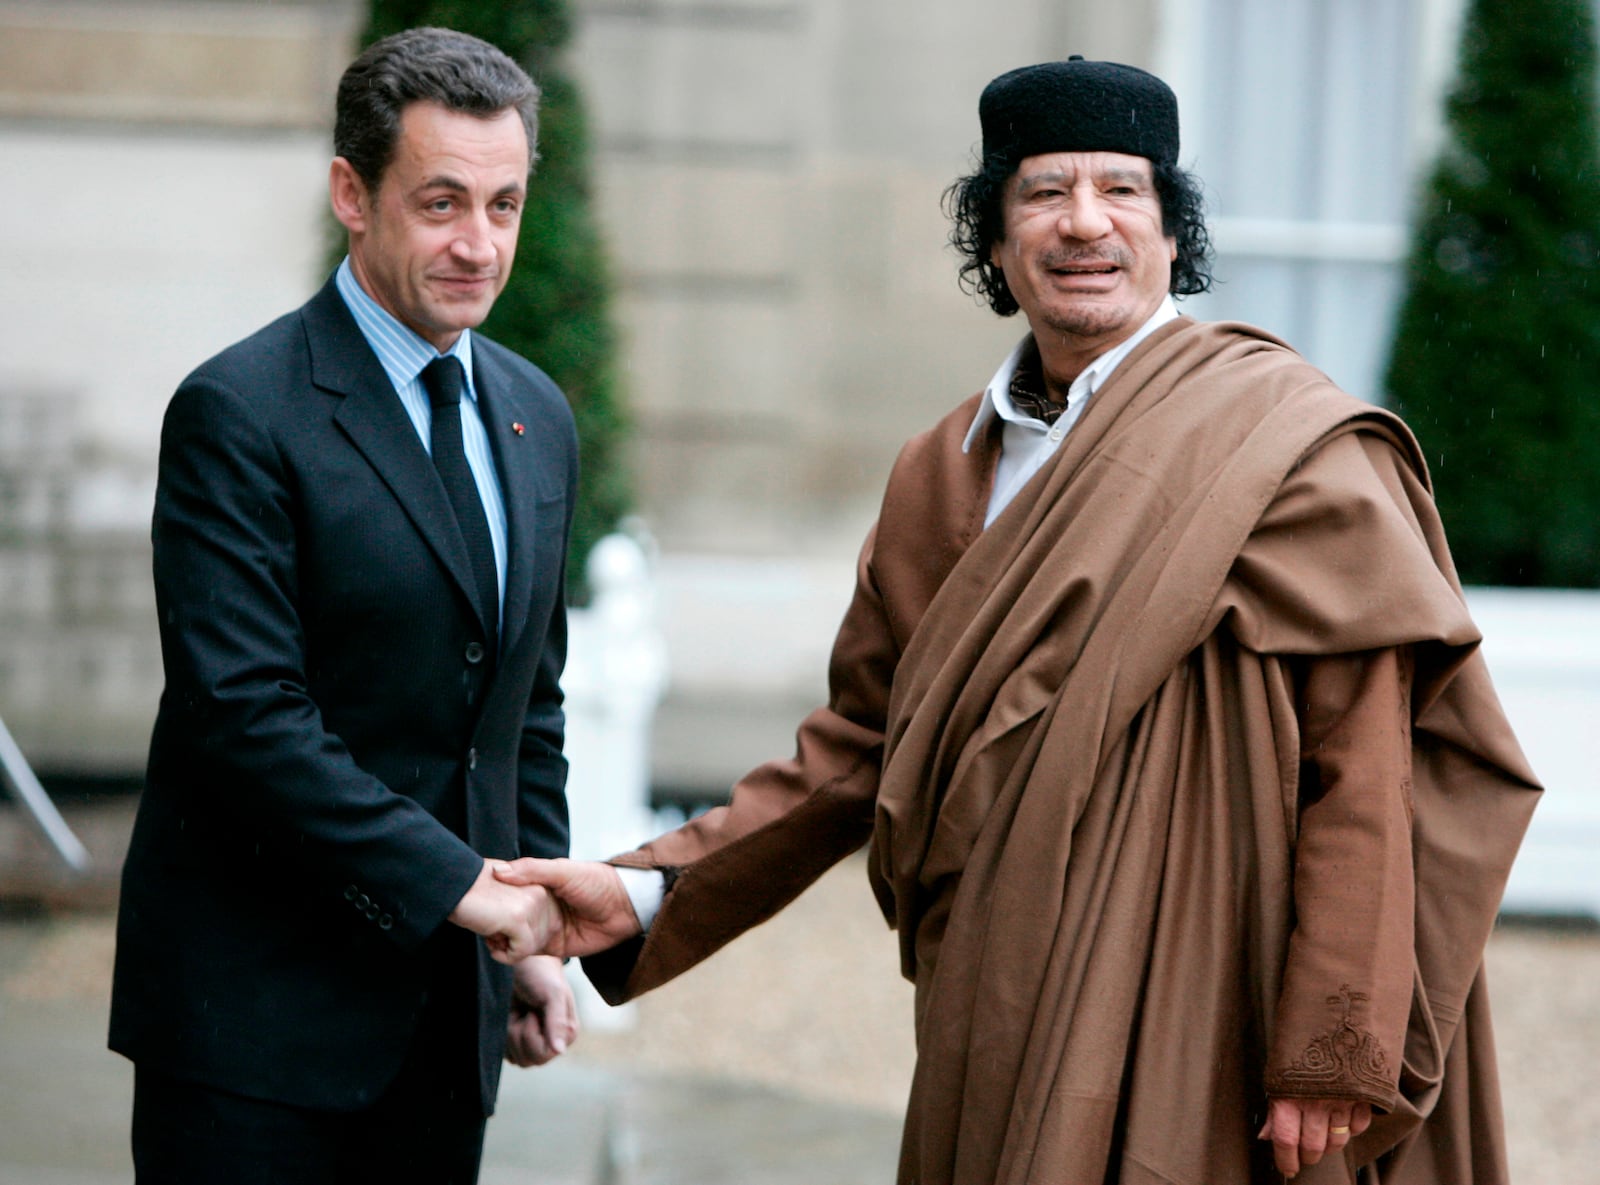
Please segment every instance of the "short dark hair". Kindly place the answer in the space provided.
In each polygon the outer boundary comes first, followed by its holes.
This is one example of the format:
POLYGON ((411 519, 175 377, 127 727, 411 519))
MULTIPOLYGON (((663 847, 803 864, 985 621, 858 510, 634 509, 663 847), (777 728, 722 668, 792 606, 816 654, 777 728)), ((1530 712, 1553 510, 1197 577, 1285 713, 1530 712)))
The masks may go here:
MULTIPOLYGON (((956 181, 944 192, 943 205, 953 224, 949 240, 961 257, 960 280, 963 288, 987 300, 991 308, 1002 317, 1014 314, 1020 308, 1001 271, 990 259, 992 245, 1004 238, 1003 199, 1006 186, 1020 162, 1001 154, 983 159, 975 172, 956 181)), ((1198 178, 1174 164, 1152 161, 1153 177, 1162 212, 1163 232, 1177 241, 1169 291, 1176 297, 1208 291, 1212 285, 1210 236, 1204 220, 1204 196, 1198 178)))
POLYGON ((527 136, 530 173, 537 158, 539 88, 529 75, 501 50, 476 37, 443 28, 421 27, 399 32, 373 43, 345 70, 337 90, 334 147, 336 155, 346 159, 369 189, 376 189, 395 151, 403 109, 415 101, 436 102, 449 110, 486 118, 512 108, 519 113, 527 136))

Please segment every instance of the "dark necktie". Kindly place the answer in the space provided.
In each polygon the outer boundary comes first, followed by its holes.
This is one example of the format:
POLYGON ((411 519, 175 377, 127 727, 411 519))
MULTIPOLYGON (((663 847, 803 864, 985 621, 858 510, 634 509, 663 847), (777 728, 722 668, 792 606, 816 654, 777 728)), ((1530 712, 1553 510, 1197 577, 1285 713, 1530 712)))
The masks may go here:
POLYGON ((420 375, 432 403, 432 458, 447 493, 470 558, 490 641, 498 641, 498 579, 493 547, 486 514, 464 450, 460 406, 464 385, 464 371, 457 357, 438 357, 426 366, 420 375))

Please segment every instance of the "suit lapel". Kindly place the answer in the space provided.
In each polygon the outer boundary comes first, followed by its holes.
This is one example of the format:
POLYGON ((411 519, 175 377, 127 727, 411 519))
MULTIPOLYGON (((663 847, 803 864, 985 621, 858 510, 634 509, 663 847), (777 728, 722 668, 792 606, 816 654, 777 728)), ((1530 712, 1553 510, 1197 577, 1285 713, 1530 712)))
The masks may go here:
POLYGON ((336 423, 377 472, 471 605, 477 606, 470 560, 440 479, 390 381, 330 280, 303 310, 315 385, 344 396, 333 416, 336 423))
POLYGON ((507 534, 507 570, 501 622, 501 654, 510 654, 525 628, 537 572, 532 572, 536 525, 534 510, 537 503, 537 449, 530 438, 515 431, 512 424, 519 419, 511 379, 486 350, 477 347, 485 340, 477 337, 474 350, 474 380, 479 402, 479 412, 484 422, 499 477, 505 507, 507 534))

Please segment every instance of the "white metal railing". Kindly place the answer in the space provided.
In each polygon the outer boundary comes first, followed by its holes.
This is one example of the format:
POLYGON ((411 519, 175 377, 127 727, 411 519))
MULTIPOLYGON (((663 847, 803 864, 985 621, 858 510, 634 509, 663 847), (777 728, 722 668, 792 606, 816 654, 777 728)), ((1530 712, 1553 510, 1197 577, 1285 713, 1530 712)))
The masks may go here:
POLYGON ((89 870, 91 862, 88 852, 70 829, 39 782, 4 722, 0 719, 0 779, 24 808, 24 815, 72 871, 81 875, 89 870))

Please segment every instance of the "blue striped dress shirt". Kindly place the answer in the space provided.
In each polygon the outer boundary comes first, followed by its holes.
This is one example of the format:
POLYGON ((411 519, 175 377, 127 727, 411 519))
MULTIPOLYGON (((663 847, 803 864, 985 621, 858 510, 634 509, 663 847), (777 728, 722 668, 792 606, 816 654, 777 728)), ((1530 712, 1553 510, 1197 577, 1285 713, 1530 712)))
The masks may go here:
MULTIPOLYGON (((420 378, 421 371, 440 354, 433 345, 399 321, 368 294, 354 276, 347 256, 336 271, 336 285, 355 321, 389 377, 425 449, 431 454, 432 404, 420 378)), ((480 414, 473 375, 471 330, 464 330, 447 353, 460 359, 467 380, 460 410, 464 450, 486 513, 496 563, 501 609, 503 613, 507 564, 507 533, 505 505, 485 427, 480 414)))

